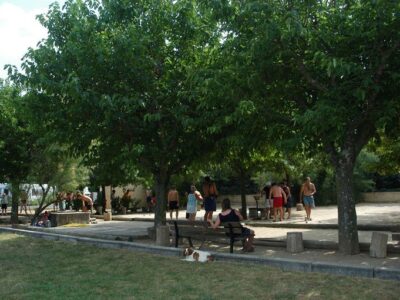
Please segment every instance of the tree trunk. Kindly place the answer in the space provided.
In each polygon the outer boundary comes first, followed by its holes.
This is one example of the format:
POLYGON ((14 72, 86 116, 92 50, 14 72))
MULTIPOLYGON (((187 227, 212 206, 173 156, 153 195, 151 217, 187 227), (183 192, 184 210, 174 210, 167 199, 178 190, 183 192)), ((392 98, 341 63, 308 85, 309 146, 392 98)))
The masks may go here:
POLYGON ((35 213, 31 220, 31 224, 34 225, 38 219, 39 216, 42 211, 50 205, 54 203, 56 201, 53 201, 49 203, 46 205, 44 205, 49 191, 50 190, 50 186, 49 186, 46 188, 45 189, 43 185, 40 185, 40 186, 42 190, 42 198, 37 209, 36 208, 35 213))
POLYGON ((339 244, 339 251, 343 253, 352 255, 360 253, 357 225, 357 218, 355 206, 355 201, 353 191, 353 175, 354 163, 348 159, 341 159, 335 164, 336 178, 336 186, 338 206, 339 244))
POLYGON ((159 225, 165 225, 166 223, 166 217, 167 187, 169 183, 169 179, 170 179, 166 172, 161 171, 159 174, 155 174, 155 188, 156 196, 155 217, 154 222, 155 228, 159 225))
POLYGON ((18 224, 18 208, 20 192, 19 183, 15 182, 11 182, 12 196, 11 214, 11 218, 10 221, 12 225, 17 224, 18 224))
POLYGON ((239 175, 240 179, 240 186, 241 202, 241 206, 242 210, 241 213, 244 219, 247 219, 247 206, 245 188, 245 173, 241 170, 239 175))

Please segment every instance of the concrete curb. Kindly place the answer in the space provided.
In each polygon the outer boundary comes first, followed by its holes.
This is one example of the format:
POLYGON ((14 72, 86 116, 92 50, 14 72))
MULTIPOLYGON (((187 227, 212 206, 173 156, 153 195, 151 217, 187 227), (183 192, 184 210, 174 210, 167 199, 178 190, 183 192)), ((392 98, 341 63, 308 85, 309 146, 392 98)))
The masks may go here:
MULTIPOLYGON (((292 259, 272 258, 268 258, 260 256, 252 256, 240 254, 232 254, 211 252, 215 257, 217 261, 227 261, 241 263, 261 264, 278 268, 284 271, 311 272, 328 273, 330 274, 384 279, 400 281, 400 269, 395 269, 367 267, 346 265, 338 265, 330 263, 321 262, 301 261, 292 259)), ((76 243, 88 244, 103 248, 124 249, 141 252, 166 256, 173 256, 178 257, 182 255, 182 249, 175 248, 141 244, 141 243, 118 241, 114 241, 83 237, 65 235, 36 231, 3 227, 0 227, 0 232, 5 232, 30 236, 37 238, 42 238, 48 240, 55 240, 76 243)))
POLYGON ((41 238, 48 240, 63 241, 75 243, 79 243, 88 244, 104 248, 121 249, 125 249, 138 251, 147 253, 164 255, 165 256, 179 256, 183 253, 181 249, 151 245, 147 245, 140 243, 120 241, 106 240, 86 237, 74 236, 51 233, 40 231, 33 231, 21 229, 10 228, 6 228, 2 227, 4 228, 0 228, 0 232, 6 232, 30 236, 30 237, 41 238))
MULTIPOLYGON (((338 224, 321 224, 315 223, 317 224, 307 223, 309 224, 301 223, 272 223, 260 221, 245 221, 244 223, 249 226, 256 227, 279 228, 287 228, 310 229, 329 229, 338 230, 338 224)), ((400 225, 396 225, 384 224, 380 225, 376 224, 358 224, 357 229, 361 231, 383 231, 396 232, 400 232, 400 225)))

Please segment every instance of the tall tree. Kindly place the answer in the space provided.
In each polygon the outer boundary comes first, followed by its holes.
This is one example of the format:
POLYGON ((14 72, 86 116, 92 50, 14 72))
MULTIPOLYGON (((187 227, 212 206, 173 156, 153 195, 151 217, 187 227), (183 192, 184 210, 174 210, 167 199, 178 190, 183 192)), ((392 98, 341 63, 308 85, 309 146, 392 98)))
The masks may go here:
POLYGON ((359 252, 357 221, 353 191, 353 173, 356 159, 361 150, 376 133, 378 128, 390 127, 392 122, 399 122, 400 103, 397 91, 400 59, 400 19, 398 13, 400 5, 397 1, 354 1, 317 2, 310 4, 297 5, 294 7, 286 6, 287 33, 283 35, 282 42, 288 44, 292 49, 286 59, 290 67, 297 75, 299 79, 296 87, 290 87, 304 94, 293 101, 297 108, 296 119, 303 128, 302 133, 312 146, 319 146, 328 153, 335 169, 338 205, 339 235, 339 249, 346 254, 355 254, 359 252))
POLYGON ((359 253, 357 222, 353 192, 353 172, 356 159, 360 151, 376 133, 378 128, 385 130, 393 123, 398 123, 400 103, 397 91, 399 74, 400 19, 398 13, 400 6, 399 1, 364 1, 360 0, 326 1, 255 1, 240 1, 222 2, 216 3, 220 19, 225 20, 227 40, 233 47, 231 52, 238 58, 247 62, 242 70, 248 80, 248 86, 252 87, 260 96, 260 101, 254 101, 254 105, 258 108, 268 107, 272 121, 271 131, 282 131, 282 140, 294 133, 300 135, 302 145, 311 155, 321 150, 328 154, 335 170, 338 207, 339 231, 339 247, 342 252, 349 254, 359 253), (289 129, 283 127, 288 122, 281 122, 277 108, 282 109, 291 120, 289 129))
POLYGON ((44 126, 61 140, 68 141, 75 152, 87 154, 91 152, 93 146, 101 145, 104 153, 110 153, 103 160, 111 159, 110 155, 121 155, 140 171, 152 173, 156 187, 157 201, 155 225, 165 222, 166 198, 167 186, 172 174, 178 173, 198 157, 211 150, 218 135, 222 135, 224 123, 216 124, 218 117, 235 109, 228 99, 224 102, 206 101, 201 90, 208 84, 204 77, 208 72, 201 72, 212 54, 213 44, 219 44, 220 39, 213 27, 214 23, 208 20, 207 6, 203 6, 194 1, 157 1, 151 0, 129 1, 118 0, 114 1, 67 1, 62 9, 54 3, 47 14, 40 17, 40 21, 48 30, 48 38, 42 41, 36 50, 29 49, 22 66, 27 76, 19 74, 29 91, 36 95, 31 107, 43 111, 44 126))

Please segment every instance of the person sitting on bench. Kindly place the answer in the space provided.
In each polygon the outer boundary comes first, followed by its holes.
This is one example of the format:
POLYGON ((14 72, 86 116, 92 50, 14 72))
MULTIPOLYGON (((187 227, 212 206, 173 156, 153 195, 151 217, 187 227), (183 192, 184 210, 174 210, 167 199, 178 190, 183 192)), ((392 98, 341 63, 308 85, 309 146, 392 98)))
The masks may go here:
MULTIPOLYGON (((243 220, 243 218, 239 211, 231 208, 231 204, 229 199, 225 198, 222 202, 222 212, 218 216, 215 222, 210 219, 207 220, 214 229, 218 228, 222 223, 229 222, 239 222, 243 220)), ((254 248, 253 243, 255 234, 253 230, 242 226, 242 235, 246 238, 244 243, 243 252, 254 252, 254 248)))

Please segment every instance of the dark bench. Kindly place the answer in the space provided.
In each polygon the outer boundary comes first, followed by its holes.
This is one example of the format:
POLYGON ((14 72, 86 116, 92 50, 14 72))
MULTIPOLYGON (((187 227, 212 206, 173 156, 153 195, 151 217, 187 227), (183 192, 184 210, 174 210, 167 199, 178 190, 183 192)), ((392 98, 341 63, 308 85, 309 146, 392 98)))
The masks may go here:
POLYGON ((212 241, 224 239, 224 240, 229 239, 230 249, 230 253, 233 253, 233 246, 236 241, 242 241, 242 244, 246 238, 242 233, 242 226, 240 222, 228 222, 224 223, 219 227, 215 229, 209 226, 208 222, 200 221, 196 221, 192 222, 186 221, 173 221, 173 234, 175 241, 175 247, 179 247, 179 239, 188 239, 190 247, 193 247, 193 243, 192 240, 197 240, 201 241, 200 249, 206 241, 212 241))

